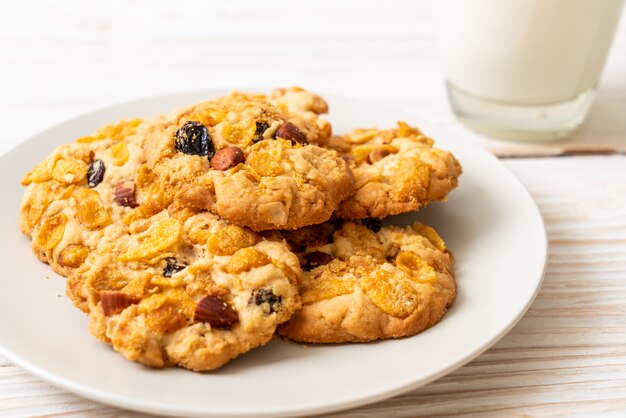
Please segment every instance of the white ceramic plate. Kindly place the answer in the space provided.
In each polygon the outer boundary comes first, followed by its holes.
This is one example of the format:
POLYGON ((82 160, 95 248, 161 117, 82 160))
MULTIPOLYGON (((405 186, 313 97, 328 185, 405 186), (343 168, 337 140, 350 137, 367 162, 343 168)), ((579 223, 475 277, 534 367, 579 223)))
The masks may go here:
POLYGON ((224 93, 220 91, 204 91, 156 97, 115 106, 81 116, 44 131, 5 154, 0 160, 1 196, 0 229, 3 233, 0 250, 3 269, 0 279, 0 352, 14 362, 47 381, 88 398, 130 409, 161 414, 185 416, 295 416, 334 411, 366 404, 410 390, 451 372, 480 354, 505 334, 522 316, 538 291, 544 272, 547 248, 544 226, 536 205, 519 181, 494 157, 459 137, 450 136, 436 127, 426 127, 411 115, 373 104, 329 96, 331 119, 337 133, 359 126, 390 126, 400 119, 416 123, 437 140, 438 145, 453 151, 464 167, 459 188, 452 193, 448 202, 435 204, 420 212, 389 219, 387 223, 404 224, 419 220, 436 228, 455 255, 459 291, 455 303, 438 325, 412 338, 364 344, 308 346, 278 340, 239 358, 217 371, 201 374, 178 369, 152 370, 128 361, 88 333, 86 317, 65 297, 64 280, 35 258, 30 249, 29 240, 18 231, 18 213, 23 190, 19 182, 21 177, 57 145, 87 134, 100 126, 124 117, 149 116, 224 93))

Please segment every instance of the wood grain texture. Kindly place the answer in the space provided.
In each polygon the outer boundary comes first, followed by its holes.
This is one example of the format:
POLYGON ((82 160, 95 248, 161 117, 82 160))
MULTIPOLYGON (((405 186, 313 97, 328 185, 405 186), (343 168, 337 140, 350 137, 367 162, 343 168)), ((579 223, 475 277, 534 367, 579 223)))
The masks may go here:
MULTIPOLYGON (((235 86, 266 86, 299 84, 310 88, 400 106, 419 114, 423 119, 445 125, 503 155, 543 155, 548 157, 504 160, 535 197, 546 222, 550 241, 550 257, 546 280, 534 304, 516 327, 482 356, 451 374, 418 390, 369 406, 333 415, 348 417, 487 416, 626 417, 626 169, 626 155, 554 158, 548 155, 609 151, 626 143, 626 16, 622 20, 595 103, 584 127, 567 142, 538 147, 488 140, 468 131, 454 120, 446 101, 428 1, 321 1, 296 5, 280 1, 186 2, 184 7, 177 2, 137 0, 100 2, 39 0, 5 3, 0 14, 0 122, 4 128, 0 143, 0 153, 38 131, 80 113, 125 100, 181 90, 235 86)), ((45 383, 0 357, 0 417, 53 416, 137 417, 142 416, 86 400, 45 383)))
POLYGON ((596 101, 583 128, 567 141, 537 147, 520 143, 494 141, 465 129, 456 122, 448 107, 429 1, 395 0, 391 3, 369 0, 340 2, 325 0, 308 5, 295 6, 283 0, 267 0, 260 4, 253 0, 221 2, 187 1, 183 7, 176 2, 140 0, 112 0, 95 4, 86 0, 24 0, 3 5, 0 17, 0 122, 12 127, 0 141, 0 151, 39 130, 78 114, 122 101, 181 90, 253 86, 302 85, 312 89, 404 107, 431 121, 457 127, 467 137, 502 155, 556 155, 571 149, 578 151, 623 149, 626 139, 625 104, 626 100, 626 18, 624 14, 601 81, 596 101))

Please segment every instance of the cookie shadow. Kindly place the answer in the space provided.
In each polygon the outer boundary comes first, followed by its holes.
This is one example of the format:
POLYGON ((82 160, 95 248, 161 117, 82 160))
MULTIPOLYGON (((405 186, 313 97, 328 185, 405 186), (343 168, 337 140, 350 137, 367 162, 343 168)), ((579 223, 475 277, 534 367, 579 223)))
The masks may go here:
POLYGON ((213 375, 220 375, 239 374, 254 368, 263 367, 270 367, 274 364, 288 362, 306 355, 306 346, 283 339, 278 336, 274 336, 272 340, 264 346, 255 348, 235 359, 218 369, 208 372, 213 375))

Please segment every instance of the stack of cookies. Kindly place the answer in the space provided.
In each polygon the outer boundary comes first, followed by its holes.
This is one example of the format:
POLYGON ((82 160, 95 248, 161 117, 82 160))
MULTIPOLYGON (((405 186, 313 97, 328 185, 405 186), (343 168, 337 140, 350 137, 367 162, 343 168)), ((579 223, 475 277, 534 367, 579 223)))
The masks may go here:
POLYGON ((416 210, 433 201, 443 200, 456 185, 462 168, 450 153, 433 147, 433 141, 405 122, 387 130, 359 129, 334 137, 330 123, 319 116, 329 110, 323 98, 300 88, 277 89, 268 95, 235 93, 151 119, 122 120, 60 147, 25 175, 22 183, 27 186, 22 206, 20 228, 31 239, 34 255, 67 278, 67 294, 76 306, 90 316, 90 332, 129 359, 153 367, 176 365, 198 371, 214 369, 279 335, 298 342, 317 343, 359 342, 411 336, 437 323, 456 295, 452 255, 434 229, 418 223, 411 227, 381 226, 382 217, 416 210))

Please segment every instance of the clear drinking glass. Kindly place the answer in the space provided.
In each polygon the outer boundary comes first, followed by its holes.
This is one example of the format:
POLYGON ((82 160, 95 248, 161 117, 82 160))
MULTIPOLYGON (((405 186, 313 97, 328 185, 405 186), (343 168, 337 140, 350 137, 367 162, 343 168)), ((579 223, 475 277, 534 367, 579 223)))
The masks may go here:
POLYGON ((521 140, 548 140, 562 138, 570 134, 583 123, 589 109, 623 8, 624 0, 434 0, 440 43, 450 103, 457 117, 474 129, 492 136, 521 140))

